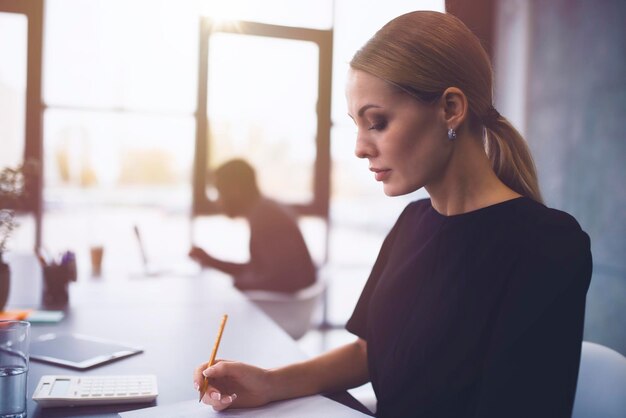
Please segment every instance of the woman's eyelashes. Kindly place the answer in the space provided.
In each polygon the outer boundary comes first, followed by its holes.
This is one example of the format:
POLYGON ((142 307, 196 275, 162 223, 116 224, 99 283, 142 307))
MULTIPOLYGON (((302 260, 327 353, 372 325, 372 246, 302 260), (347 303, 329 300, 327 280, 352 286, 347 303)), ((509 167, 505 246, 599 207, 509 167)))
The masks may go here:
POLYGON ((387 125, 387 122, 383 120, 378 121, 372 122, 368 128, 368 130, 373 130, 380 131, 385 129, 387 125))

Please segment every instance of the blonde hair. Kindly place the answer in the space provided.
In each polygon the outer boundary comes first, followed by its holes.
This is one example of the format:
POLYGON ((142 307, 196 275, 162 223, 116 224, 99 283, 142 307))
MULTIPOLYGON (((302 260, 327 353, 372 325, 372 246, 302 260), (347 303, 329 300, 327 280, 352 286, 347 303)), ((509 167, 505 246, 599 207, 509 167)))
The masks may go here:
POLYGON ((383 79, 422 102, 431 103, 439 99, 447 87, 456 87, 462 90, 467 97, 469 109, 469 126, 471 130, 483 132, 485 150, 495 173, 504 184, 519 194, 542 202, 535 166, 527 143, 507 119, 501 116, 493 107, 493 72, 489 58, 476 36, 457 18, 449 14, 426 11, 418 11, 399 16, 382 27, 355 55, 349 64, 354 69, 364 71, 383 79))

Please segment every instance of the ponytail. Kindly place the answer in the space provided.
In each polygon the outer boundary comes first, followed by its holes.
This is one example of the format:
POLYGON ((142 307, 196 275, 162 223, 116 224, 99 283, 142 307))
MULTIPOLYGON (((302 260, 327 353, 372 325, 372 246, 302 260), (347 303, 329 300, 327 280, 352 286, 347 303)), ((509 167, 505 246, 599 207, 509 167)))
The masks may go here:
POLYGON ((511 124, 508 120, 500 115, 492 108, 494 115, 484 122, 486 134, 485 149, 494 171, 498 178, 507 186, 521 195, 542 203, 543 201, 539 188, 535 165, 527 144, 520 134, 511 124))

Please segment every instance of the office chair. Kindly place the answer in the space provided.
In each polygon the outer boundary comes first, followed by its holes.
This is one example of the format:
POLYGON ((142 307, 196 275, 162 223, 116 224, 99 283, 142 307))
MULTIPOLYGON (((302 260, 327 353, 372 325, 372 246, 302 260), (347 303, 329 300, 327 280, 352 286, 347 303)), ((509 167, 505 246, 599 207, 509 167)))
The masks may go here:
POLYGON ((626 417, 626 358, 619 353, 605 346, 585 341, 582 345, 580 368, 572 418, 585 418, 589 417, 600 418, 621 418, 626 417))
POLYGON ((295 340, 301 338, 311 327, 312 319, 314 311, 326 289, 326 281, 319 278, 314 284, 293 294, 261 290, 250 290, 242 292, 269 316, 295 340))

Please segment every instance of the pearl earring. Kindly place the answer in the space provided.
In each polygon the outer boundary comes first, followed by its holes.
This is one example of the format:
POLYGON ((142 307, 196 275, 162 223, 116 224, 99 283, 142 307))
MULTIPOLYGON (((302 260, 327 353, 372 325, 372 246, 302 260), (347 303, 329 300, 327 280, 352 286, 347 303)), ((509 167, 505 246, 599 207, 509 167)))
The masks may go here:
POLYGON ((452 128, 449 128, 447 133, 449 141, 450 140, 455 140, 457 137, 456 131, 452 128))

